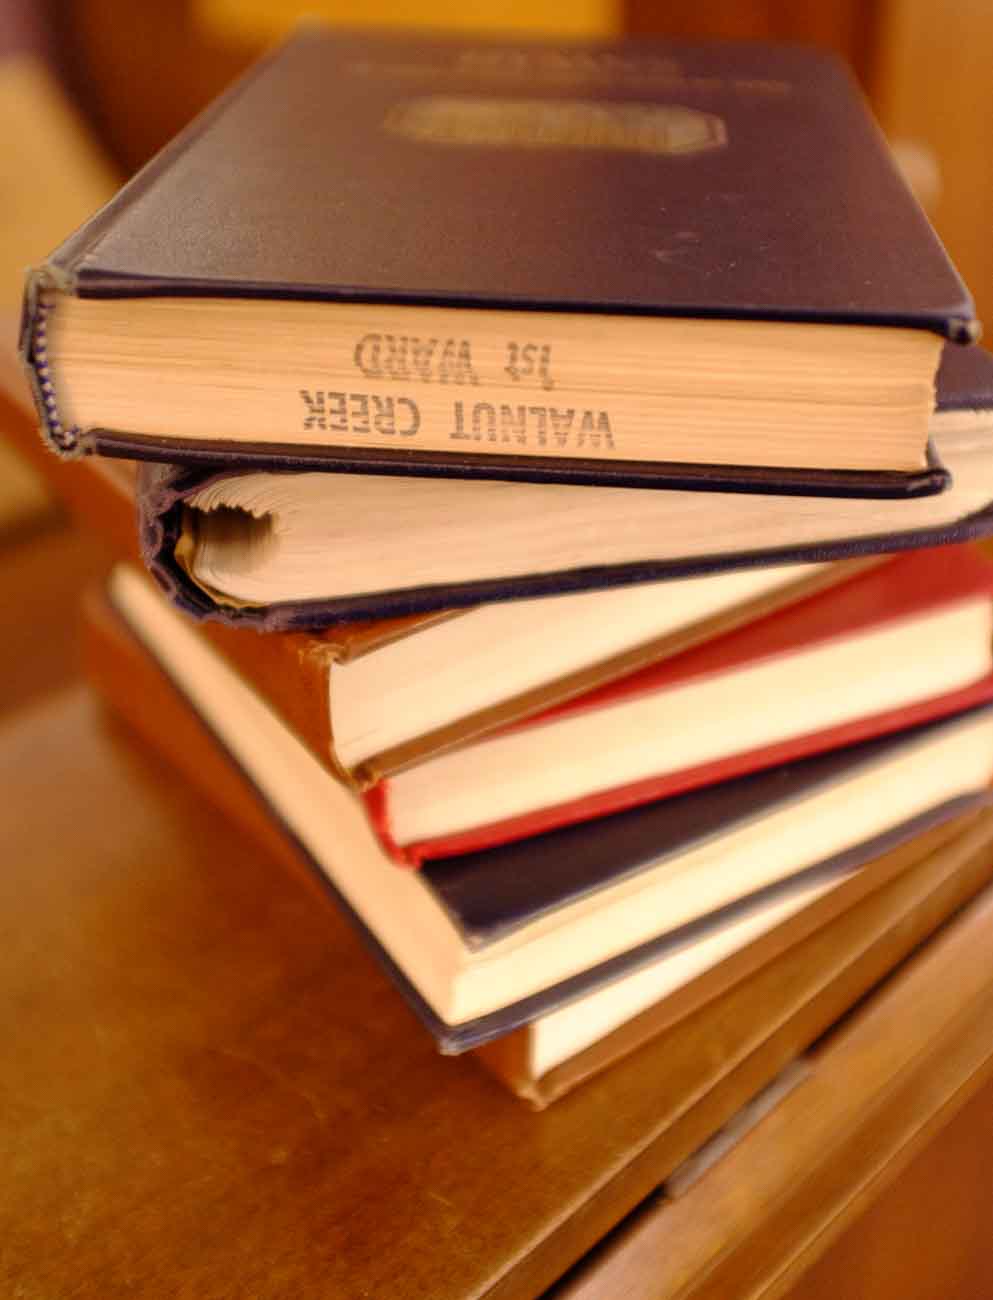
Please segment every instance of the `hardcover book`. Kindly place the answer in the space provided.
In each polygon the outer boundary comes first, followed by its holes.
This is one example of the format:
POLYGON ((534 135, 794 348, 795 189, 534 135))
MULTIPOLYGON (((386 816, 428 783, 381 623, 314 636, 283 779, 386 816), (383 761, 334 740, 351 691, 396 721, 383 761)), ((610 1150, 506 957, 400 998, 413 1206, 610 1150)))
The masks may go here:
MULTIPOLYGON (((731 922, 836 884, 880 854, 955 816, 985 804, 993 760, 990 708, 969 711, 947 721, 653 806, 500 849, 450 859, 417 873, 396 870, 373 836, 359 804, 139 576, 117 570, 109 592, 116 611, 197 711, 307 856, 318 876, 367 935, 424 1021, 447 1050, 458 1050, 500 1035, 663 958, 731 922)), ((144 706, 139 695, 129 707, 140 714, 144 706)))
POLYGON ((947 347, 938 379, 938 407, 930 421, 934 442, 954 481, 939 497, 892 501, 593 487, 303 472, 259 473, 240 465, 191 467, 142 465, 139 500, 143 553, 157 579, 189 613, 277 630, 316 628, 347 620, 401 616, 495 601, 592 590, 745 568, 841 559, 963 540, 993 532, 993 357, 983 349, 947 347))
POLYGON ((830 56, 791 46, 643 43, 555 46, 339 33, 305 27, 205 112, 29 278, 23 341, 45 433, 54 448, 178 460, 235 455, 265 465, 634 485, 694 486, 903 496, 940 490, 948 481, 926 452, 940 339, 971 340, 977 332, 969 296, 903 181, 847 70, 830 56))

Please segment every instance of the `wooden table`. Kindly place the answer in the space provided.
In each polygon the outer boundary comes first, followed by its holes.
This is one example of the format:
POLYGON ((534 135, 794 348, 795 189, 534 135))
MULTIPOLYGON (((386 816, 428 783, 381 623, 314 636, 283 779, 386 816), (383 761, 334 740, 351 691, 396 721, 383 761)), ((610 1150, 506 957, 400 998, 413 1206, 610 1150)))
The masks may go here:
POLYGON ((811 1076, 679 1201, 650 1196, 661 1179, 765 1082, 757 1065, 733 1070, 686 1037, 680 1061, 654 1043, 541 1114, 531 1113, 468 1059, 442 1059, 350 930, 268 851, 230 825, 109 719, 82 686, 15 717, 0 731, 3 855, 0 962, 5 1028, 0 1085, 0 1293, 40 1300, 99 1297, 415 1297, 536 1295, 564 1274, 563 1295, 732 1296, 784 1294, 912 1153, 979 1088, 993 1063, 993 898, 982 897, 822 1047, 811 1076), (648 1196, 648 1201, 584 1262, 581 1258, 648 1196))

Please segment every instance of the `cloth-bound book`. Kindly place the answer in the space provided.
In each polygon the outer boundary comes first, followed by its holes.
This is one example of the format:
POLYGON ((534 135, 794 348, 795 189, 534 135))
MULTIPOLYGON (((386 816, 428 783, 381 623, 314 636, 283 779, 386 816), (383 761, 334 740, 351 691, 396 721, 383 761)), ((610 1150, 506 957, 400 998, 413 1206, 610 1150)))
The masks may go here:
POLYGON ((941 340, 976 337, 972 300, 898 172, 849 72, 833 57, 810 50, 754 44, 601 43, 589 46, 338 33, 311 26, 299 31, 204 113, 29 277, 24 343, 45 432, 53 448, 181 460, 234 455, 266 465, 627 485, 693 486, 894 496, 940 491, 948 479, 926 452, 941 340))

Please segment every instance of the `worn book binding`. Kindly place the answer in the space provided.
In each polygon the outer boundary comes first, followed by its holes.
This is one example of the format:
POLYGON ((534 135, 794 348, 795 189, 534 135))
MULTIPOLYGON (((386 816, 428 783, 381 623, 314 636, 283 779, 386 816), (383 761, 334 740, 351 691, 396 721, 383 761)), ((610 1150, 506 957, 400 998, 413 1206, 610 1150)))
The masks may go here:
MULTIPOLYGON (((192 552, 199 513, 190 506, 205 490, 249 479, 252 471, 235 465, 194 467, 143 465, 138 479, 142 550, 152 572, 176 602, 193 615, 276 630, 311 629, 351 620, 401 616, 477 604, 694 576, 742 567, 835 560, 966 540, 993 532, 993 355, 980 348, 946 348, 938 379, 938 407, 932 422, 934 440, 953 477, 953 486, 936 498, 900 502, 797 499, 761 495, 623 492, 621 503, 611 488, 570 488, 560 485, 428 484, 423 479, 389 480, 323 474, 328 519, 347 520, 361 484, 384 487, 372 495, 383 524, 376 530, 376 552, 384 557, 367 586, 349 588, 344 581, 353 566, 342 534, 334 544, 333 564, 325 566, 326 592, 301 598, 276 591, 266 602, 235 598, 197 581, 192 552), (453 531, 437 572, 427 580, 417 546, 436 545, 453 531), (476 497, 476 488, 499 486, 499 514, 491 516, 493 496, 476 497), (501 547, 489 543, 490 528, 500 529, 501 547), (466 546, 475 540, 479 550, 466 559, 466 546), (529 533, 529 519, 542 525, 529 533), (475 538, 469 520, 479 520, 475 538)), ((281 546, 293 544, 293 515, 280 528, 281 546)), ((292 500, 295 477, 286 474, 281 489, 292 500)), ((371 543, 355 541, 360 560, 371 543)))

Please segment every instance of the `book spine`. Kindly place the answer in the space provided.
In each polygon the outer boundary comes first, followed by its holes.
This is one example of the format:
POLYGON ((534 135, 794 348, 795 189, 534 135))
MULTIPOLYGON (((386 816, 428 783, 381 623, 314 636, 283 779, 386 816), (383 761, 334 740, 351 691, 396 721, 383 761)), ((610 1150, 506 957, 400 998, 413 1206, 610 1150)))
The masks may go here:
POLYGON ((49 350, 50 319, 58 296, 55 277, 50 269, 39 269, 28 272, 23 302, 20 339, 20 351, 34 401, 43 440, 56 454, 69 458, 79 455, 89 448, 80 428, 65 423, 60 414, 49 350))
POLYGON ((539 1081, 534 1077, 530 1067, 529 1028, 524 1026, 489 1042, 471 1049, 472 1054, 484 1067, 493 1076, 512 1092, 537 1110, 543 1109, 545 1104, 541 1095, 539 1081))
POLYGON ((58 408, 57 385, 49 352, 50 319, 61 293, 77 294, 83 285, 92 290, 100 281, 97 273, 87 277, 86 269, 102 240, 115 226, 126 209, 150 188, 229 104, 268 69, 275 55, 271 54, 260 61, 205 110, 127 182, 106 204, 56 249, 42 266, 28 270, 23 300, 19 347, 37 410, 43 440, 57 454, 69 459, 95 450, 91 433, 63 421, 58 408))
POLYGON ((412 869, 418 869, 430 852, 424 853, 422 845, 404 846, 399 844, 393 834, 389 809, 389 781, 383 781, 361 793, 370 824, 387 854, 400 866, 412 869))
POLYGON ((330 667, 338 653, 337 646, 299 633, 288 633, 273 637, 263 637, 248 629, 234 628, 213 622, 204 624, 204 635, 218 651, 280 716, 321 763, 340 780, 351 783, 351 777, 338 760, 330 725, 330 667))

